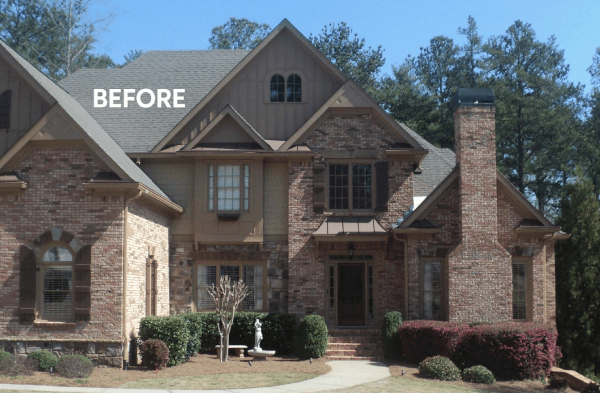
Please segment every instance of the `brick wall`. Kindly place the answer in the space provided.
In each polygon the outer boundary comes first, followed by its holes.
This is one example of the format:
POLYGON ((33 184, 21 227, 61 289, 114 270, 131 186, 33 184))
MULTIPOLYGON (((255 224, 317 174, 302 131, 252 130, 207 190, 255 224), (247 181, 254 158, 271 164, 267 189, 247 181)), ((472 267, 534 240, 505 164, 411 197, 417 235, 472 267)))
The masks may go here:
MULTIPOLYGON (((377 150, 376 161, 386 161, 384 150, 391 147, 395 142, 391 135, 368 115, 341 115, 333 114, 321 123, 305 141, 306 145, 317 154, 312 162, 289 162, 288 167, 289 181, 288 218, 289 232, 288 236, 290 277, 289 282, 289 312, 299 317, 313 313, 325 315, 325 280, 324 271, 325 255, 321 250, 318 258, 315 251, 316 243, 310 235, 317 230, 329 213, 315 213, 313 207, 313 163, 326 161, 320 153, 324 150, 377 150)), ((390 161, 389 172, 389 191, 388 210, 384 212, 372 213, 387 230, 412 204, 413 184, 412 161, 390 161)), ((402 287, 393 288, 390 283, 401 275, 399 267, 403 262, 396 252, 391 260, 387 253, 383 253, 380 261, 379 306, 380 310, 397 310, 401 307, 402 287)), ((361 243, 354 246, 360 249, 361 243)))
MULTIPOLYGON (((90 191, 84 189, 82 183, 88 181, 105 168, 84 148, 58 149, 46 148, 33 151, 14 169, 28 184, 27 189, 17 197, 13 196, 0 197, 0 302, 1 308, 0 331, 4 339, 22 342, 29 340, 52 340, 60 346, 60 340, 75 342, 121 341, 121 321, 123 218, 123 197, 93 197, 90 191), (66 231, 73 235, 81 245, 92 245, 91 286, 91 321, 66 325, 58 324, 51 328, 39 324, 19 323, 19 246, 24 245, 35 249, 36 238, 55 227, 55 231, 66 231)), ((121 353, 111 352, 118 364, 121 353)))
POLYGON ((129 206, 127 218, 127 298, 126 333, 128 337, 137 336, 141 318, 145 317, 147 312, 146 295, 147 276, 146 269, 147 256, 152 255, 157 262, 157 315, 169 315, 169 218, 134 200, 129 206))

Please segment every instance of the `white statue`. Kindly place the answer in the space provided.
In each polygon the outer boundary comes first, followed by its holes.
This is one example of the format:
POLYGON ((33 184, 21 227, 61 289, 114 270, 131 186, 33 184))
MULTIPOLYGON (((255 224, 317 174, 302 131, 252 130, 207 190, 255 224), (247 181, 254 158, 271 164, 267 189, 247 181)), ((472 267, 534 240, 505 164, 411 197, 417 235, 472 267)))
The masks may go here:
POLYGON ((260 345, 260 343, 263 338, 261 328, 262 325, 259 320, 260 319, 256 319, 255 324, 254 324, 256 329, 255 336, 255 345, 254 350, 261 350, 260 345))

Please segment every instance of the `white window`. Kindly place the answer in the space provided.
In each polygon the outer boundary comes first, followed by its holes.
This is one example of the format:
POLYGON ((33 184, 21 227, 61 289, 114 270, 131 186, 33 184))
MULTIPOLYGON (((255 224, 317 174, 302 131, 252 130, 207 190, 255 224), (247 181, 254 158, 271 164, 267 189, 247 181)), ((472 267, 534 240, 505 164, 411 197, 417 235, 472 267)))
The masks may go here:
POLYGON ((244 300, 242 304, 242 310, 247 311, 261 311, 264 307, 264 290, 265 290, 263 274, 266 272, 262 265, 248 264, 239 264, 228 262, 209 264, 198 264, 196 268, 197 272, 196 289, 197 293, 196 306, 197 310, 205 310, 214 309, 215 306, 212 298, 208 293, 207 288, 220 282, 220 276, 229 276, 233 282, 238 282, 241 278, 248 288, 250 293, 244 300))
POLYGON ((48 249, 42 257, 41 266, 42 289, 41 294, 41 318, 47 320, 68 320, 73 319, 73 256, 67 248, 56 246, 48 249))
POLYGON ((233 213, 249 211, 249 196, 250 178, 248 165, 209 165, 208 204, 209 211, 215 211, 225 213, 233 213))

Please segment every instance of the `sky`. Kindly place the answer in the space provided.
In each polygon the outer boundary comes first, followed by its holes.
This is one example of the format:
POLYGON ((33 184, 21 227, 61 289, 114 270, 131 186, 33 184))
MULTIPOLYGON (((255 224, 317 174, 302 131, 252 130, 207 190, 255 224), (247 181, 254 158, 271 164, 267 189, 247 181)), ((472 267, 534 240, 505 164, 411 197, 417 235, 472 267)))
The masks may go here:
POLYGON ((108 54, 117 64, 124 61, 123 56, 132 49, 151 50, 188 50, 207 49, 212 28, 228 21, 230 17, 244 18, 274 27, 285 17, 306 37, 319 34, 325 24, 345 21, 360 38, 364 38, 367 46, 382 46, 386 60, 383 72, 390 74, 392 65, 401 63, 409 55, 418 55, 420 47, 427 46, 431 38, 438 35, 448 36, 461 46, 465 38, 457 33, 458 27, 466 27, 468 16, 473 16, 484 39, 503 34, 517 19, 531 24, 539 40, 544 42, 553 34, 556 38, 559 49, 564 49, 566 62, 570 65, 570 80, 590 86, 590 76, 586 69, 590 66, 596 48, 600 46, 600 0, 548 0, 544 1, 524 0, 451 1, 433 0, 410 1, 404 0, 342 0, 262 1, 148 0, 97 0, 91 12, 95 16, 115 13, 112 22, 99 36, 98 52, 108 54))

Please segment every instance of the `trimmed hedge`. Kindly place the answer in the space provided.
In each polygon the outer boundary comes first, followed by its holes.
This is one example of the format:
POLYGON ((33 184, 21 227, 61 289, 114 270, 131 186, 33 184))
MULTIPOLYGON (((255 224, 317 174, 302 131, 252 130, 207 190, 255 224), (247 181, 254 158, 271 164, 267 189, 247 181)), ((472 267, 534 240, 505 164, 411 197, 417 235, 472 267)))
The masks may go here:
POLYGON ((29 354, 27 358, 33 359, 37 364, 40 371, 49 371, 51 367, 55 367, 59 362, 59 358, 51 352, 45 351, 36 351, 29 354))
POLYGON ((166 366, 169 360, 169 350, 165 343, 160 340, 154 339, 150 339, 143 342, 140 346, 140 352, 142 359, 142 365, 152 370, 159 370, 166 366))
POLYGON ((186 360, 192 357, 197 356, 201 349, 202 338, 203 328, 203 317, 198 313, 193 313, 189 313, 181 314, 180 316, 184 321, 186 323, 189 334, 189 336, 186 348, 186 355, 185 353, 186 360))
POLYGON ((5 359, 8 358, 13 358, 11 357, 15 356, 10 353, 5 351, 0 351, 0 362, 5 359))
POLYGON ((448 357, 463 368, 481 364, 489 369, 498 379, 536 379, 548 376, 551 368, 556 362, 556 358, 560 353, 556 345, 557 333, 555 329, 542 324, 526 323, 485 324, 473 325, 434 321, 409 321, 399 326, 399 335, 406 358, 416 363, 427 357, 439 355, 448 357))
POLYGON ((301 358, 318 358, 324 355, 327 349, 328 337, 328 331, 327 326, 323 317, 319 315, 307 315, 301 320, 299 324, 295 342, 295 354, 301 358))
POLYGON ((485 367, 478 365, 479 366, 474 366, 463 370, 462 375, 462 379, 467 382, 475 383, 492 384, 496 381, 494 376, 492 372, 485 367))
POLYGON ((158 317, 154 316, 142 318, 140 324, 139 335, 142 342, 151 339, 155 339, 163 341, 169 349, 169 359, 168 366, 174 366, 182 363, 187 360, 187 353, 188 341, 190 337, 190 333, 185 319, 178 315, 169 317, 158 317))
POLYGON ((384 347, 384 356, 390 358, 398 358, 402 357, 402 346, 398 332, 398 328, 402 323, 402 317, 400 312, 396 311, 392 311, 387 313, 386 313, 383 319, 382 330, 382 335, 384 347))
POLYGON ((460 379, 461 373, 458 367, 449 359, 442 356, 436 356, 432 357, 429 357, 423 360, 419 365, 419 372, 424 378, 435 379, 445 381, 456 381, 460 379))

